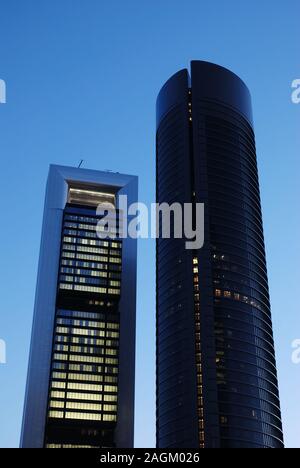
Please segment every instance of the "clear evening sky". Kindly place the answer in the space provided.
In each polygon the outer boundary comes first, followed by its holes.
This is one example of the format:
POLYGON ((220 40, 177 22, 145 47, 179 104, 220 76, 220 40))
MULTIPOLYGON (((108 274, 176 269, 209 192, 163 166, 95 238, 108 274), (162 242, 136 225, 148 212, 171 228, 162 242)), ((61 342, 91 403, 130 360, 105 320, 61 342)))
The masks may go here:
MULTIPOLYGON (((155 196, 155 100, 160 87, 175 71, 188 66, 191 59, 207 60, 228 67, 244 79, 251 90, 253 101, 273 315, 286 446, 300 447, 299 423, 300 417, 299 393, 300 383, 300 365, 291 363, 292 341, 300 337, 299 290, 299 128, 300 106, 291 103, 291 82, 300 76, 299 49, 300 1, 234 0, 151 0, 0 0, 0 77, 7 83, 7 104, 0 106, 0 171, 1 223, 0 238, 1 280, 0 337, 7 343, 7 365, 0 365, 0 447, 18 447, 27 367, 46 178, 50 163, 76 166, 82 158, 87 168, 137 174, 140 178, 140 201, 151 203, 155 196)), ((139 244, 139 255, 136 405, 136 447, 152 447, 155 440, 155 242, 142 240, 139 244)))

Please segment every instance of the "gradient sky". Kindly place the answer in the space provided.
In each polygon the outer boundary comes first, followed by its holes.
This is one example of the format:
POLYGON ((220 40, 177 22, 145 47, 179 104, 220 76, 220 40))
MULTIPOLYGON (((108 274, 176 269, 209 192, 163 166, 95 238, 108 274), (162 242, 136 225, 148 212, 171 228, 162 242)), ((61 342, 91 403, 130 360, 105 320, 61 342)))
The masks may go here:
MULTIPOLYGON (((1 223, 0 237, 1 281, 0 336, 7 344, 7 364, 0 367, 0 447, 18 446, 25 386, 46 178, 50 163, 76 166, 82 158, 86 168, 132 173, 140 176, 140 201, 150 203, 155 199, 155 100, 160 87, 174 72, 189 65, 191 59, 207 60, 228 67, 244 79, 251 90, 253 101, 272 304, 286 445, 290 447, 300 447, 299 423, 300 415, 299 395, 300 381, 300 367, 291 362, 291 342, 300 336, 299 302, 297 298, 299 283, 299 195, 299 128, 300 106, 291 103, 291 82, 300 76, 299 51, 300 0, 288 0, 284 2, 261 0, 217 0, 213 2, 201 0, 23 0, 0 0, 0 78, 7 82, 7 105, 0 105, 0 177, 1 223)), ((154 242, 144 240, 139 242, 138 321, 136 403, 136 447, 153 447, 155 438, 155 309, 154 242)))

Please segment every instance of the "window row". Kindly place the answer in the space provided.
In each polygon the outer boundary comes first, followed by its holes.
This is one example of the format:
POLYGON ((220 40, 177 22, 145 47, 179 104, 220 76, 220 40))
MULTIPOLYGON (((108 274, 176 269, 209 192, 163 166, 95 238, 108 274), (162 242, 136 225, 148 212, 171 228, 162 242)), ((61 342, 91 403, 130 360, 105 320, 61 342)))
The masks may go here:
POLYGON ((121 261, 121 251, 117 250, 111 250, 95 247, 88 247, 80 246, 82 245, 64 243, 62 247, 64 251, 72 251, 83 252, 92 253, 100 255, 100 254, 107 255, 113 255, 121 261))
POLYGON ((54 360, 61 361, 66 361, 94 363, 104 363, 104 359, 105 359, 105 363, 108 364, 117 365, 118 363, 118 359, 105 357, 87 356, 67 354, 62 354, 54 353, 53 358, 54 360))
MULTIPOLYGON (((101 415, 101 414, 88 413, 66 412, 65 415, 65 419, 76 420, 102 421, 109 421, 114 422, 117 420, 117 416, 112 414, 105 414, 101 415)), ((49 418, 59 419, 63 419, 64 417, 64 412, 62 411, 52 411, 52 410, 48 412, 49 418)))
POLYGON ((119 332, 114 332, 107 330, 106 331, 102 330, 96 330, 80 328, 70 328, 58 326, 56 329, 56 333, 77 335, 86 336, 90 336, 103 337, 106 335, 107 338, 119 338, 119 332))
POLYGON ((118 289, 104 288, 92 286, 88 286, 72 284, 64 283, 60 283, 58 287, 62 290, 71 290, 85 292, 91 292, 101 294, 121 295, 120 294, 120 290, 118 289))
MULTIPOLYGON (((66 251, 62 251, 62 257, 66 258, 92 261, 99 262, 104 262, 108 263, 108 259, 109 258, 98 255, 91 255, 75 252, 66 251)), ((122 262, 121 258, 117 257, 110 257, 109 259, 109 263, 116 264, 121 264, 122 262)))
POLYGON ((72 344, 91 345, 99 346, 114 347, 118 347, 119 343, 117 340, 110 340, 91 338, 68 336, 59 335, 55 337, 55 342, 58 343, 72 344))
MULTIPOLYGON (((69 238, 67 239, 77 238, 81 239, 82 242, 77 241, 84 244, 91 242, 95 240, 102 243, 100 244, 89 244, 92 245, 99 245, 105 247, 110 247, 116 249, 122 249, 122 242, 117 242, 113 240, 105 240, 100 237, 97 233, 97 231, 106 232, 103 227, 98 227, 96 232, 96 229, 86 231, 71 229, 64 229, 64 239, 69 238)), ((70 242, 69 240, 65 242, 70 242)))
POLYGON ((78 353, 89 354, 98 355, 113 356, 117 356, 118 354, 118 350, 116 349, 104 348, 101 347, 97 348, 86 346, 71 346, 60 344, 55 344, 54 349, 56 351, 69 353, 67 352, 78 353))
POLYGON ((99 277, 107 277, 107 274, 102 275, 96 274, 91 276, 95 276, 95 279, 94 277, 84 276, 74 276, 66 275, 62 274, 61 276, 60 274, 60 280, 61 282, 74 283, 89 284, 102 285, 107 285, 111 287, 120 287, 121 285, 120 281, 112 280, 102 279, 99 277))
POLYGON ((87 320, 83 320, 63 318, 57 318, 57 324, 63 325, 67 325, 76 327, 80 326, 81 327, 101 328, 105 328, 113 330, 118 330, 119 328, 119 323, 105 322, 99 322, 87 320))
POLYGON ((100 404, 94 403, 66 401, 67 402, 56 400, 50 400, 49 408, 50 407, 51 408, 72 409, 76 409, 88 411, 93 411, 112 412, 116 412, 117 410, 117 405, 100 404))
MULTIPOLYGON (((52 390, 50 393, 50 397, 53 398, 57 399, 61 399, 72 398, 70 397, 66 396, 71 394, 70 393, 63 391, 52 390)), ((117 386, 112 386, 106 385, 102 386, 103 385, 99 386, 99 390, 100 392, 109 393, 116 393, 119 391, 118 390, 117 386)), ((70 388, 69 385, 68 388, 70 388)))
MULTIPOLYGON (((57 316, 64 317, 69 317, 83 319, 106 320, 105 319, 105 314, 97 312, 92 312, 78 311, 72 310, 58 309, 57 312, 57 316)), ((100 301, 102 302, 96 305, 106 306, 109 307, 107 302, 105 301, 100 301)))
MULTIPOLYGON (((73 392, 69 392, 65 395, 67 399, 76 400, 98 401, 113 402, 117 402, 117 395, 113 395, 98 393, 83 393, 73 392)), ((53 387, 53 384, 56 382, 52 382, 52 389, 53 388, 58 388, 54 385, 53 387)), ((63 382, 57 382, 55 383, 62 384, 66 384, 63 382)))

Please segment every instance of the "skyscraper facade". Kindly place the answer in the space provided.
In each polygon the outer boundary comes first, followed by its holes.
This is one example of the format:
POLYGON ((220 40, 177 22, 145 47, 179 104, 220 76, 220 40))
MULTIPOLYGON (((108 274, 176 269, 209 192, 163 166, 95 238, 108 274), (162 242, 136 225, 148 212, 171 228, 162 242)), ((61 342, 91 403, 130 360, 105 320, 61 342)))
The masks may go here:
POLYGON ((134 415, 136 284, 136 240, 122 237, 121 232, 124 228, 124 221, 119 210, 119 195, 126 195, 130 204, 137 201, 137 178, 133 176, 56 166, 51 166, 48 180, 44 216, 29 367, 21 441, 21 447, 48 448, 133 447, 134 415), (98 235, 101 229, 109 232, 109 237, 98 235), (100 222, 104 217, 109 220, 107 226, 100 222))
POLYGON ((157 239, 157 447, 244 448, 283 448, 283 438, 269 295, 254 132, 253 127, 251 97, 246 85, 233 73, 219 66, 195 60, 191 65, 191 73, 186 69, 180 71, 168 80, 161 90, 157 102, 157 203, 205 203, 205 244, 201 250, 185 250, 185 239, 157 239))

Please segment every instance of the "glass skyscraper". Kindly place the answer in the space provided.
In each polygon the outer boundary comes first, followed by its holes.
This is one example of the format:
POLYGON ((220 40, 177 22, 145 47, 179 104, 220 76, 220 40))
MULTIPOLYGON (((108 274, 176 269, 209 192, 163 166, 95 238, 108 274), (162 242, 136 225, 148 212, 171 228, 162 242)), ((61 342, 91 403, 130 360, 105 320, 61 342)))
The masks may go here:
POLYGON ((136 240, 121 237, 121 232, 124 228, 124 221, 119 210, 119 194, 127 195, 129 204, 137 201, 137 177, 55 166, 51 166, 47 189, 30 358, 21 443, 22 447, 68 448, 77 447, 133 447, 134 412, 135 341, 136 289, 136 240), (99 230, 110 229, 109 238, 98 236, 99 230), (105 217, 111 217, 111 222, 105 227, 98 222, 105 217))
POLYGON ((233 73, 217 65, 194 60, 191 65, 191 74, 185 68, 170 78, 160 92, 157 103, 157 203, 205 203, 205 244, 201 250, 185 250, 185 239, 158 239, 157 246, 157 446, 164 448, 184 447, 217 448, 283 448, 283 438, 270 305, 254 133, 250 93, 244 83, 233 73))

